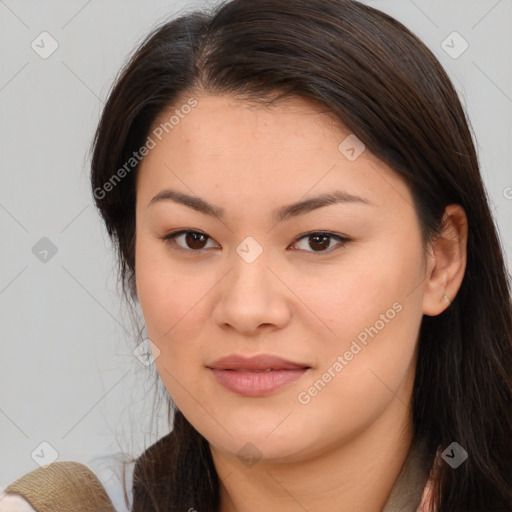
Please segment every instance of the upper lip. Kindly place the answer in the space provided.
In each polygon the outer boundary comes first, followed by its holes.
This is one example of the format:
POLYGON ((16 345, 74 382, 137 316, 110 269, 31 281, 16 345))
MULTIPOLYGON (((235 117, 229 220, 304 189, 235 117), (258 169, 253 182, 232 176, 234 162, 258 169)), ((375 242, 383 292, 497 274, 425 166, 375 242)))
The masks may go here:
POLYGON ((245 357, 237 354, 233 354, 219 359, 206 367, 213 369, 227 370, 250 371, 279 370, 283 369, 287 370, 305 368, 310 368, 310 366, 306 364, 289 361, 280 357, 268 354, 262 354, 249 357, 245 357))

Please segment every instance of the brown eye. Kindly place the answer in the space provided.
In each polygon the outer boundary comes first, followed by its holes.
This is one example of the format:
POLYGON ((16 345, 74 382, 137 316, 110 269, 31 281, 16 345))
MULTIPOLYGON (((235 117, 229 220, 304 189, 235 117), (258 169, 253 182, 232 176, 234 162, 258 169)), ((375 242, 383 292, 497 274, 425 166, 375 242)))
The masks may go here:
POLYGON ((330 237, 327 235, 313 235, 315 236, 310 236, 310 245, 313 249, 321 251, 328 249, 330 244, 330 237))
POLYGON ((167 235, 162 239, 165 241, 180 249, 191 252, 198 252, 205 249, 206 244, 210 237, 202 232, 190 230, 183 230, 167 235))
POLYGON ((185 244, 192 249, 203 249, 207 238, 207 236, 201 233, 195 232, 189 232, 185 234, 185 244))
POLYGON ((296 244, 303 240, 306 241, 305 247, 299 249, 312 253, 332 252, 336 247, 331 246, 331 241, 334 240, 338 242, 338 246, 340 247, 351 241, 348 238, 328 232, 314 232, 302 236, 297 240, 296 244))

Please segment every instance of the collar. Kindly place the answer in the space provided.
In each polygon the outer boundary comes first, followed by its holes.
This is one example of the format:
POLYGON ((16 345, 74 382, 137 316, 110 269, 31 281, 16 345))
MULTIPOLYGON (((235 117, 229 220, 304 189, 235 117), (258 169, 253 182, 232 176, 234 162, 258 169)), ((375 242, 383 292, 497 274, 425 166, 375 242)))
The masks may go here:
POLYGON ((429 479, 429 473, 428 466, 425 462, 425 453, 415 444, 413 444, 406 459, 389 497, 381 512, 421 512, 423 501, 424 496, 428 487, 429 479))

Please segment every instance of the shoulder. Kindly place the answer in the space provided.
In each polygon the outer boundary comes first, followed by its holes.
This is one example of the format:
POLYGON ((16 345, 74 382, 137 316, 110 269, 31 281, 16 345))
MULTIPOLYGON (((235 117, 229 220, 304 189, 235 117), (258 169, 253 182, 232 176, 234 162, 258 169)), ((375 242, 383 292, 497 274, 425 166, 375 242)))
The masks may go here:
POLYGON ((48 506, 54 503, 68 510, 93 510, 99 512, 116 512, 110 498, 103 485, 96 475, 85 465, 77 462, 63 461, 40 467, 22 476, 2 490, 0 497, 0 512, 32 512, 40 510, 48 510, 48 506))

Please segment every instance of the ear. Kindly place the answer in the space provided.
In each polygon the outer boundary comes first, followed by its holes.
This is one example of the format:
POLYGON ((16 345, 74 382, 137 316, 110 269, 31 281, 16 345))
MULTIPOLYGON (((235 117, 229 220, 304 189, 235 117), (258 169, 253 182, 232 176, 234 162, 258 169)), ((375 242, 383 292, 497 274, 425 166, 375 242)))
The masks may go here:
POLYGON ((468 227, 467 217, 463 208, 457 204, 451 204, 446 207, 442 222, 442 231, 439 237, 429 244, 425 278, 426 282, 423 299, 423 314, 430 316, 435 316, 441 313, 453 302, 462 282, 466 268, 468 227))

